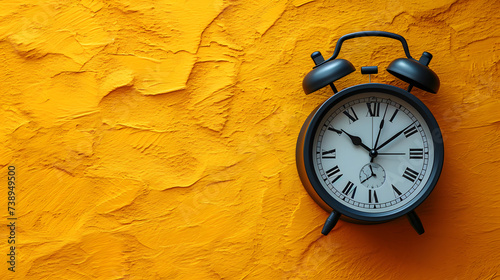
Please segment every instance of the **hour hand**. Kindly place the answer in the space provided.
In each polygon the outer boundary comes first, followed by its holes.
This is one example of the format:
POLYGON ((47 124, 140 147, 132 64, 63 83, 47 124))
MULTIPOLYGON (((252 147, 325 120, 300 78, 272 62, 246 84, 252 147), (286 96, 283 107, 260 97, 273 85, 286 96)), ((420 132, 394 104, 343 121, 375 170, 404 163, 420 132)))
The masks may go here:
POLYGON ((346 132, 345 130, 341 129, 341 131, 347 135, 351 140, 354 145, 363 147, 366 150, 370 152, 372 150, 364 144, 362 143, 362 139, 360 137, 356 136, 354 136, 346 132))

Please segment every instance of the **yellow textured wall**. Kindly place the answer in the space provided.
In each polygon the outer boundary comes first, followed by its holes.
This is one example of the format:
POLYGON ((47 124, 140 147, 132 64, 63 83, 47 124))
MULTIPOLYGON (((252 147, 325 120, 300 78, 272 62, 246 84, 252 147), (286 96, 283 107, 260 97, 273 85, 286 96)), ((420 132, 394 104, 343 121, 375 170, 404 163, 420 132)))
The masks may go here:
MULTIPOLYGON (((499 2, 483 0, 293 1, 147 1, 37 0, 31 1, 0 1, 0 143, 1 189, 0 202, 0 279, 464 279, 497 279, 500 274, 500 77, 499 2), (438 95, 412 90, 433 111, 444 133, 446 155, 442 176, 434 192, 417 210, 427 232, 419 237, 404 218, 380 225, 356 225, 341 221, 328 237, 319 233, 328 214, 315 204, 302 187, 295 166, 295 140, 307 114, 332 94, 328 87, 307 97, 301 89, 302 78, 314 66, 309 56, 314 50, 330 56, 339 36, 361 30, 384 30, 404 35, 415 58, 427 50, 435 56, 430 65, 442 81, 438 95), (8 166, 16 166, 15 214, 8 214, 8 166), (15 221, 15 272, 9 271, 9 223, 15 221)), ((391 61, 404 55, 398 41, 380 38, 362 38, 345 42, 341 55, 357 67, 379 65, 380 72, 371 80, 406 87, 384 70, 391 61)), ((358 71, 336 83, 339 89, 368 81, 358 71)))

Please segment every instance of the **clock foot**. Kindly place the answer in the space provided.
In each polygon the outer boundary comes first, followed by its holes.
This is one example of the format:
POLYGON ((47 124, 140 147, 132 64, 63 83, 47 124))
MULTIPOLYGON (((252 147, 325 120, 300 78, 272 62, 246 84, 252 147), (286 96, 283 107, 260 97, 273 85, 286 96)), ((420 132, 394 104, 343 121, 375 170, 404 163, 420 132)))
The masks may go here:
POLYGON ((407 214, 407 217, 409 221, 412 226, 416 231, 419 235, 423 234, 425 231, 423 226, 418 216, 415 212, 416 211, 412 211, 407 214))
POLYGON ((325 223, 321 233, 324 235, 327 235, 335 226, 339 219, 341 215, 340 213, 334 210, 330 213, 330 214, 325 223))

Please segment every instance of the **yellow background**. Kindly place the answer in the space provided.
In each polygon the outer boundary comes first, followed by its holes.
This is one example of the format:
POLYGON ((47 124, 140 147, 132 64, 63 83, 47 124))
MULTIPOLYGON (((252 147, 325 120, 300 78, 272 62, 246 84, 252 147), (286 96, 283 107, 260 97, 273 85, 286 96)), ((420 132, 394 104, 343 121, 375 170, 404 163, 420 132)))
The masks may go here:
MULTIPOLYGON (((0 198, 0 234, 0 279, 455 279, 497 279, 500 275, 500 136, 499 20, 500 2, 483 0, 339 1, 290 0, 286 1, 91 1, 0 1, 0 126, 2 194, 0 198), (362 30, 382 30, 401 34, 407 39, 412 55, 417 59, 424 50, 435 55, 429 66, 440 76, 441 88, 436 96, 417 89, 412 91, 436 115, 445 139, 445 163, 441 179, 431 195, 417 210, 427 232, 419 237, 404 218, 378 225, 357 225, 341 221, 326 238, 319 233, 328 214, 315 204, 301 185, 295 166, 295 143, 300 127, 309 113, 332 94, 328 87, 306 97, 301 88, 302 79, 312 68, 311 52, 320 51, 329 58, 339 36, 362 30), (15 273, 7 271, 7 168, 16 165, 17 262, 15 273)), ((384 70, 391 61, 404 55, 399 42, 382 38, 362 38, 345 42, 340 56, 352 62, 359 71, 337 82, 338 89, 369 81, 359 73, 360 66, 379 65, 379 74, 372 77, 372 81, 407 87, 384 70)))

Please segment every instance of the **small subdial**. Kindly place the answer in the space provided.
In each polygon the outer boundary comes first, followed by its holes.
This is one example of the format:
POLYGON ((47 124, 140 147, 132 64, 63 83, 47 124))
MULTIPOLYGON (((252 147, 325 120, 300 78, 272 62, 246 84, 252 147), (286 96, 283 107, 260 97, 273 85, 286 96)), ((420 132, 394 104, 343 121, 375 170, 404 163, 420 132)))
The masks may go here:
POLYGON ((359 177, 361 184, 368 188, 374 189, 379 187, 384 184, 386 178, 386 174, 384 169, 383 168, 383 167, 376 163, 369 163, 364 166, 363 167, 360 172, 359 177))

